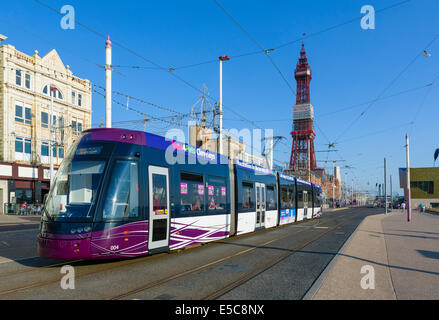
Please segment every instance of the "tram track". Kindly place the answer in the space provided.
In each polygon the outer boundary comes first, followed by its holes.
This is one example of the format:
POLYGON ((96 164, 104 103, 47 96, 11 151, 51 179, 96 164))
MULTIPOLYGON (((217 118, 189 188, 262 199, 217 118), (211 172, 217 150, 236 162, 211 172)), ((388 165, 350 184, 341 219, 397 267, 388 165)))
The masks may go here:
POLYGON ((224 287, 205 297, 201 298, 201 300, 215 300, 252 279, 279 263, 285 259, 295 254, 300 250, 329 233, 336 229, 346 222, 342 222, 337 224, 332 228, 328 229, 307 241, 296 246, 292 248, 288 248, 287 252, 264 264, 263 266, 249 272, 242 277, 238 279, 224 287))
MULTIPOLYGON (((262 248, 274 242, 291 236, 290 233, 254 246, 245 250, 240 251, 236 253, 207 263, 201 266, 171 275, 143 285, 119 295, 113 295, 101 298, 99 299, 119 300, 149 289, 155 287, 159 286, 172 281, 208 268, 225 261, 252 251, 259 248, 262 248)), ((108 271, 122 269, 131 265, 140 264, 147 260, 156 259, 169 253, 163 253, 154 255, 136 258, 127 260, 117 261, 108 265, 99 261, 92 266, 92 270, 88 269, 78 270, 75 274, 75 279, 82 278, 108 271)), ((35 288, 42 287, 60 282, 61 278, 59 271, 54 275, 44 281, 37 281, 27 285, 14 287, 0 291, 0 298, 13 293, 35 288)), ((42 266, 43 270, 37 269, 23 270, 17 274, 20 275, 33 272, 36 272, 36 277, 40 273, 47 271, 46 268, 51 268, 59 266, 75 264, 83 262, 83 260, 74 260, 50 264, 46 266, 42 266)), ((322 218, 318 218, 316 222, 293 233, 296 235, 308 231, 313 228, 318 228, 322 218)), ((14 276, 18 275, 15 273, 0 274, 0 279, 5 278, 13 274, 14 276)), ((332 219, 325 220, 325 224, 335 221, 342 218, 337 216, 332 219)), ((336 228, 343 223, 339 223, 333 228, 326 230, 320 237, 336 228)), ((305 244, 301 244, 302 247, 313 241, 318 240, 313 238, 305 244)), ((236 237, 230 237, 221 241, 227 241, 232 240, 236 237)), ((270 231, 270 229, 266 229, 265 231, 270 231)), ((289 227, 287 225, 281 227, 289 227)), ((210 245, 216 242, 211 242, 210 245)), ((246 234, 247 236, 252 234, 246 234)), ((237 280, 242 282, 243 280, 237 280)))
MULTIPOLYGON (((108 265, 104 268, 100 268, 97 270, 88 270, 80 271, 75 273, 75 279, 76 279, 106 271, 110 271, 119 268, 142 262, 148 258, 156 258, 164 254, 158 254, 153 256, 148 256, 113 262, 117 265, 108 265)), ((47 280, 35 282, 28 285, 16 287, 5 290, 0 291, 0 297, 9 294, 29 289, 41 287, 55 283, 59 283, 61 279, 60 272, 57 272, 56 275, 47 280)), ((44 266, 43 268, 60 266, 69 265, 73 262, 81 262, 86 260, 77 260, 73 261, 68 261, 47 266, 44 266)), ((35 271, 33 272, 41 273, 48 270, 33 269, 31 270, 27 270, 17 273, 20 275, 25 273, 35 271)), ((94 266, 97 268, 103 265, 103 260, 97 262, 94 266)))
MULTIPOLYGON (((288 234, 281 237, 276 238, 253 247, 213 261, 193 269, 188 270, 166 277, 138 287, 119 295, 105 298, 103 299, 116 300, 120 300, 134 295, 149 289, 163 285, 170 282, 184 277, 198 272, 216 265, 254 250, 263 248, 272 243, 290 237, 292 234, 288 234)), ((327 230, 303 244, 303 241, 297 248, 289 249, 289 251, 294 250, 298 250, 302 248, 328 233, 334 230, 345 222, 340 222, 330 229, 324 229, 327 230)), ((263 266, 262 271, 260 267, 259 269, 252 271, 257 273, 253 277, 269 268, 294 253, 293 252, 284 257, 280 260, 273 263, 273 260, 263 266)), ((294 233, 296 235, 308 231, 313 228, 317 228, 321 221, 319 217, 315 223, 294 233)), ((338 220, 341 217, 336 217, 334 219, 330 219, 324 222, 326 223, 338 220)), ((203 300, 210 297, 210 295, 203 299, 203 300)), ((251 279, 250 278, 244 281, 245 282, 251 279)), ((238 280, 238 281, 242 280, 244 277, 238 280)), ((236 288, 239 284, 235 286, 236 288)))

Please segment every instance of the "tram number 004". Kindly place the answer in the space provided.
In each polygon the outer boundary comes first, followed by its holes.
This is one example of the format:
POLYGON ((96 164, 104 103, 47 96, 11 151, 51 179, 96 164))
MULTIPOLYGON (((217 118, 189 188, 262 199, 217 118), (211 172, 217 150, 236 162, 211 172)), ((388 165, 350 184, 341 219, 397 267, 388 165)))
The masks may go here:
POLYGON ((110 250, 113 251, 118 250, 119 249, 119 245, 112 245, 111 247, 110 245, 110 250))
POLYGON ((231 314, 238 315, 240 314, 245 315, 255 314, 254 315, 260 314, 264 314, 263 309, 264 305, 220 305, 220 314, 224 314, 229 315, 231 314))

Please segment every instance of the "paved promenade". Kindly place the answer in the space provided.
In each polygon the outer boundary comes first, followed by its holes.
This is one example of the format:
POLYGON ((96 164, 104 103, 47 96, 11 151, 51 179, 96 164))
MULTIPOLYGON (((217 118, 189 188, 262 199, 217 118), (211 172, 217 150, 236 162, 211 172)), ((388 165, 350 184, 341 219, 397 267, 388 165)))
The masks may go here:
POLYGON ((0 226, 24 225, 35 224, 39 224, 40 220, 41 220, 41 216, 29 215, 28 216, 24 215, 0 215, 0 226))
POLYGON ((344 300, 355 299, 367 299, 376 300, 387 299, 391 300, 398 299, 439 299, 439 216, 432 214, 413 211, 411 222, 407 222, 407 215, 401 211, 396 210, 386 215, 382 214, 367 217, 359 226, 336 257, 329 265, 306 295, 305 299, 340 299, 344 300), (374 289, 363 289, 361 284, 363 277, 371 275, 370 271, 361 273, 363 266, 372 266, 374 273, 374 289))

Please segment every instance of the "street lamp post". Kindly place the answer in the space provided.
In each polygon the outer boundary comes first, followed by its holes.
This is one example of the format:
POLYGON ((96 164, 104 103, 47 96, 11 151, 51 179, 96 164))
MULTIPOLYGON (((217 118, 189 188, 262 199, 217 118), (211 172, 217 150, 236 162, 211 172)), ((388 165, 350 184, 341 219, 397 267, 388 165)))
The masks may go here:
POLYGON ((333 203, 333 209, 335 209, 335 164, 333 161, 333 179, 332 187, 333 203))
POLYGON ((223 125, 223 121, 222 100, 222 62, 230 60, 229 56, 220 56, 219 59, 219 153, 223 155, 223 141, 222 137, 223 125))
POLYGON ((52 187, 53 180, 54 176, 53 171, 53 99, 55 94, 58 89, 56 87, 50 86, 50 90, 51 102, 49 113, 49 123, 50 131, 49 149, 50 175, 50 186, 52 187))
POLYGON ((352 179, 352 188, 351 203, 352 207, 354 205, 353 202, 353 193, 354 183, 354 179, 352 179))
POLYGON ((384 200, 385 208, 385 214, 387 214, 387 186, 386 169, 386 158, 384 158, 384 192, 385 202, 384 200))
POLYGON ((108 35, 108 39, 106 41, 106 51, 105 78, 106 83, 105 96, 105 128, 112 128, 112 50, 111 41, 108 35))
POLYGON ((407 133, 406 135, 406 160, 407 180, 406 193, 407 201, 407 221, 410 221, 411 219, 411 209, 410 202, 411 198, 410 189, 410 173, 409 154, 409 139, 407 133))

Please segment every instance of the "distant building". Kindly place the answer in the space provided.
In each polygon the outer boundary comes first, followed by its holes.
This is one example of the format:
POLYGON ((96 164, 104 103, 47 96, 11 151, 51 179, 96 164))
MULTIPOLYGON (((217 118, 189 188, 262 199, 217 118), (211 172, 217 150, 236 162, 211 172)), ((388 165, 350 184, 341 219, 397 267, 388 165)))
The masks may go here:
POLYGON ((92 98, 90 81, 73 76, 69 66, 65 66, 54 49, 41 58, 36 50, 32 57, 17 50, 11 44, 0 45, 0 192, 1 214, 5 203, 20 203, 25 201, 29 203, 42 202, 44 194, 49 191, 49 152, 53 153, 55 169, 61 162, 68 148, 83 130, 91 127, 91 112, 92 98), (50 133, 49 128, 49 110, 51 102, 50 92, 54 93, 53 121, 55 129, 53 148, 49 150, 50 133), (55 86, 56 90, 50 91, 55 86))
MULTIPOLYGON (((411 202, 412 208, 417 208, 421 203, 427 208, 439 208, 439 167, 429 167, 425 168, 410 168, 410 184, 411 202)), ((406 168, 400 168, 399 171, 400 187, 405 189, 407 184, 406 175, 406 168)))
MULTIPOLYGON (((234 138, 229 136, 227 137, 223 137, 223 154, 227 156, 231 159, 238 159, 248 163, 252 163, 262 167, 267 167, 267 163, 266 158, 255 155, 250 152, 246 151, 246 146, 244 142, 234 138)), ((199 125, 191 125, 189 128, 189 144, 200 148, 219 153, 219 141, 215 133, 211 128, 199 125)))

